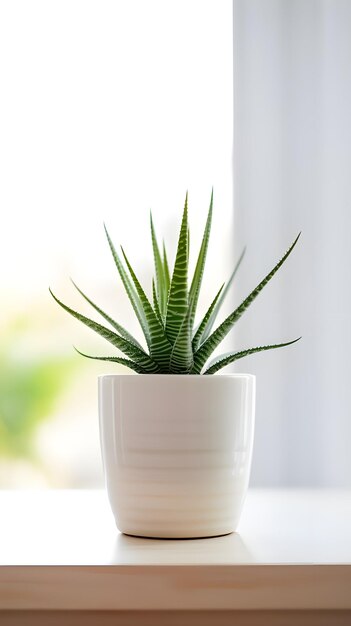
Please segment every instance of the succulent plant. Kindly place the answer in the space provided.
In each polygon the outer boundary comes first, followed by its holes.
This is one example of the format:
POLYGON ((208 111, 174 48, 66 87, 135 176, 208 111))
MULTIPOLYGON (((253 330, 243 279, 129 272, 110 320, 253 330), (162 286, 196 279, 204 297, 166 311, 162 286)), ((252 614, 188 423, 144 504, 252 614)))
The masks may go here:
POLYGON ((251 354, 291 345, 300 339, 277 344, 260 346, 217 356, 206 366, 208 359, 242 315, 287 259, 299 239, 300 233, 282 258, 257 286, 229 316, 212 331, 216 318, 241 263, 245 250, 242 253, 228 281, 221 286, 199 324, 193 329, 203 275, 211 227, 213 207, 213 193, 212 191, 208 215, 193 277, 189 287, 188 282, 189 248, 188 203, 188 195, 186 195, 173 273, 171 277, 165 243, 160 250, 157 240, 151 213, 150 218, 151 236, 155 269, 155 276, 152 282, 152 304, 148 298, 139 281, 122 247, 122 256, 119 256, 105 227, 106 236, 120 277, 143 332, 148 351, 122 326, 100 308, 72 281, 79 293, 108 323, 114 331, 75 311, 62 302, 50 291, 57 303, 66 311, 107 340, 126 356, 97 357, 84 354, 76 349, 78 353, 87 358, 113 362, 124 365, 140 374, 213 374, 229 364, 251 354))

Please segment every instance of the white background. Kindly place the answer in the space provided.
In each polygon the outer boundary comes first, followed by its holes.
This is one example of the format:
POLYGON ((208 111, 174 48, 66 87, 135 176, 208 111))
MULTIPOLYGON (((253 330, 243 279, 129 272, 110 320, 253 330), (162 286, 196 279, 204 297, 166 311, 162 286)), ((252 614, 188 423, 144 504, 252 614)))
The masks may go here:
MULTIPOLYGON (((0 167, 1 175, 0 202, 4 223, 0 245, 1 287, 22 302, 71 274, 91 285, 91 279, 106 279, 108 255, 101 224, 106 221, 118 244, 122 242, 138 264, 150 254, 148 223, 150 206, 154 210, 156 221, 169 239, 175 240, 185 194, 188 188, 191 216, 199 240, 213 184, 215 188, 218 212, 217 231, 228 236, 232 215, 232 7, 230 1, 198 0, 172 2, 132 0, 106 1, 69 0, 31 1, 5 0, 0 3, 0 167)), ((219 268, 231 270, 218 252, 222 242, 217 238, 217 262, 219 268)))
POLYGON ((300 485, 351 486, 350 326, 351 138, 351 2, 342 0, 235 0, 234 7, 235 68, 235 212, 237 223, 237 241, 247 241, 250 264, 246 264, 239 278, 242 291, 263 272, 262 261, 267 269, 302 229, 301 240, 286 264, 240 323, 240 339, 245 343, 287 339, 302 335, 302 342, 290 348, 252 357, 249 370, 258 375, 258 396, 256 442, 251 483, 258 485, 300 485))
MULTIPOLYGON (((106 221, 116 244, 123 242, 142 280, 150 278, 151 249, 148 232, 148 210, 153 207, 158 232, 174 243, 185 193, 189 188, 193 257, 199 241, 212 185, 215 189, 215 221, 204 293, 207 302, 231 270, 235 258, 244 243, 249 247, 232 300, 238 303, 275 263, 300 229, 304 232, 297 250, 238 325, 232 340, 238 348, 303 336, 301 344, 288 349, 251 357, 236 368, 258 374, 258 406, 252 485, 351 485, 351 415, 349 397, 350 361, 350 217, 351 3, 346 0, 234 0, 234 70, 235 104, 234 213, 232 200, 233 92, 233 28, 232 1, 207 0, 31 1, 1 0, 0 7, 0 204, 2 217, 0 235, 0 324, 19 315, 33 317, 41 313, 41 324, 54 324, 32 337, 25 359, 54 344, 67 353, 73 344, 96 353, 105 352, 101 342, 55 306, 46 292, 49 284, 70 304, 87 312, 68 281, 70 275, 124 324, 135 330, 130 308, 119 286, 103 235, 102 222, 106 221)), ((95 369, 90 371, 58 420, 41 434, 41 451, 54 470, 63 467, 76 486, 101 478, 96 417, 95 369)))
MULTIPOLYGON (((73 355, 72 344, 91 354, 110 354, 108 344, 60 310, 48 294, 49 284, 66 303, 90 316, 92 312, 69 283, 70 276, 99 304, 134 333, 138 331, 133 312, 122 289, 103 233, 104 220, 117 247, 122 242, 137 274, 150 295, 151 285, 152 251, 149 232, 149 211, 152 207, 158 236, 163 234, 173 253, 176 242, 185 195, 188 188, 192 261, 197 254, 207 213, 213 184, 215 191, 214 225, 202 302, 208 306, 223 281, 231 274, 235 256, 232 243, 233 209, 232 174, 233 114, 232 0, 183 0, 175 2, 156 0, 24 0, 0 1, 0 201, 2 224, 0 231, 0 324, 5 334, 9 320, 24 319, 28 325, 27 337, 15 348, 18 360, 36 360, 40 354, 50 351, 73 355)), ((77 356, 77 371, 73 388, 38 434, 37 453, 47 472, 43 480, 54 486, 89 486, 102 483, 97 420, 96 375, 108 371, 106 365, 83 361, 77 356)), ((17 465, 6 470, 0 484, 32 484, 34 470, 27 465, 19 471, 17 465)))

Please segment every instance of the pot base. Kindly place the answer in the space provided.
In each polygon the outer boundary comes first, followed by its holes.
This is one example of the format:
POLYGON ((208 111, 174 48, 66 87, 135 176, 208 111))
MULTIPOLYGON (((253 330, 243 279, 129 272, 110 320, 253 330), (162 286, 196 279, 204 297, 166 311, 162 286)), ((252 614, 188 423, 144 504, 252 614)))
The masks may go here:
POLYGON ((116 524, 121 533, 127 536, 146 539, 174 540, 189 539, 205 539, 229 535, 236 531, 236 527, 226 528, 222 527, 212 528, 209 527, 205 530, 187 529, 189 530, 180 530, 175 528, 172 530, 165 530, 157 529, 153 530, 147 529, 134 530, 122 529, 116 524))
POLYGON ((213 534, 199 535, 197 534, 193 535, 165 536, 146 534, 134 534, 127 532, 122 531, 124 535, 131 537, 144 539, 165 540, 175 540, 173 541, 182 540, 190 540, 203 539, 207 539, 224 536, 231 534, 236 531, 230 530, 231 531, 226 531, 213 534))

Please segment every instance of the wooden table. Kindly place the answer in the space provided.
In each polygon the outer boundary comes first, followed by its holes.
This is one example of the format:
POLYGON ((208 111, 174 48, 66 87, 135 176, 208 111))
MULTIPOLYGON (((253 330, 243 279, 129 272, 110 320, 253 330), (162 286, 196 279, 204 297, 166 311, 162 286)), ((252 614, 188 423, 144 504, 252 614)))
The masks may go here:
POLYGON ((135 538, 118 534, 104 491, 82 491, 0 492, 0 624, 28 626, 85 625, 171 625, 252 625, 287 626, 291 624, 338 626, 351 623, 351 492, 295 490, 251 490, 248 495, 238 533, 211 539, 185 540, 156 540, 135 538))

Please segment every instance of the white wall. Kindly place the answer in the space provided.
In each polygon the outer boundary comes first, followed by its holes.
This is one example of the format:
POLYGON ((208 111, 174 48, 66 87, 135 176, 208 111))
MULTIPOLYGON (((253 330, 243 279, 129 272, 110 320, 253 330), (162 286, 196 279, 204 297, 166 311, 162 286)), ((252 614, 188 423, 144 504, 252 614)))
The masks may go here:
POLYGON ((349 395, 351 337, 350 322, 351 142, 351 2, 342 0, 234 0, 235 145, 235 200, 236 242, 248 244, 247 258, 242 270, 236 298, 253 287, 274 264, 298 232, 302 229, 302 238, 293 254, 243 319, 237 329, 237 343, 253 345, 304 336, 300 343, 290 348, 253 357, 246 368, 258 375, 258 401, 256 443, 253 466, 252 485, 298 485, 351 486, 351 406, 349 395))

